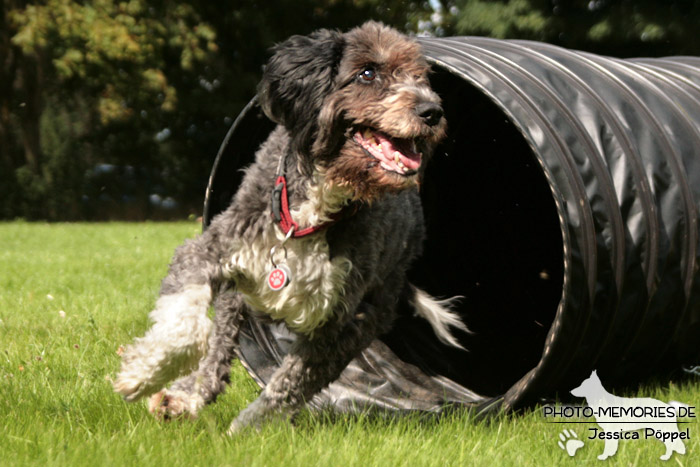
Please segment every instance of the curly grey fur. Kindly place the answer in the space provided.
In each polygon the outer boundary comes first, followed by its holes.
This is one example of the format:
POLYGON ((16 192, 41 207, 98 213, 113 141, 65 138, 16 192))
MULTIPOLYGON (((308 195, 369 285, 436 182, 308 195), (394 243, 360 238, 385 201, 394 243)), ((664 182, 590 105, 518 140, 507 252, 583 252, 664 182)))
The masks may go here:
MULTIPOLYGON (((420 253, 425 232, 417 184, 418 175, 388 174, 351 140, 354 125, 366 125, 403 138, 412 130, 425 156, 445 134, 445 119, 424 123, 414 108, 427 100, 436 108, 440 99, 427 87, 426 68, 415 42, 377 23, 368 23, 345 34, 324 30, 307 37, 296 36, 279 46, 266 69, 259 91, 261 103, 268 116, 280 124, 260 148, 229 208, 215 218, 203 234, 177 248, 160 295, 177 297, 194 284, 210 286, 215 296, 215 324, 208 343, 208 352, 194 372, 181 378, 151 399, 151 410, 160 416, 195 415, 202 405, 213 401, 227 385, 231 361, 235 354, 239 325, 250 313, 262 314, 248 306, 236 283, 236 275, 227 274, 224 266, 231 256, 233 244, 252 244, 271 229, 271 192, 281 154, 285 156, 290 205, 294 210, 309 198, 308 187, 318 181, 318 168, 333 174, 333 184, 350 187, 347 203, 354 202, 357 209, 323 232, 313 234, 327 243, 329 258, 346 258, 352 266, 342 285, 342 307, 312 333, 300 333, 288 355, 255 402, 242 411, 231 426, 230 433, 277 416, 292 416, 303 404, 340 375, 349 362, 374 339, 391 328, 399 297, 413 293, 405 277, 412 260, 420 253), (409 82, 391 108, 377 107, 366 113, 366 99, 391 99, 392 90, 399 87, 392 80, 409 82), (358 75, 369 62, 381 73, 372 87, 357 83, 358 75)), ((162 382, 159 378, 135 382, 120 377, 114 387, 130 401, 158 391, 162 382)), ((133 375, 138 343, 126 353, 121 375, 133 375)), ((157 364, 164 367, 173 363, 164 361, 157 364)))

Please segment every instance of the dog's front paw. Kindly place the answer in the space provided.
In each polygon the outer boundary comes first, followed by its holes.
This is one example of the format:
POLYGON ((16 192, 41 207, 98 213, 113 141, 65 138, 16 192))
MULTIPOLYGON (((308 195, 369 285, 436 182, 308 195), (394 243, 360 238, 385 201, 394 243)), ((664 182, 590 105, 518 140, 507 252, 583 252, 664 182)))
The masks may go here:
POLYGON ((120 375, 113 384, 113 389, 126 400, 131 402, 136 400, 143 396, 145 392, 141 381, 138 381, 128 377, 125 377, 120 375))
POLYGON ((279 423, 289 422, 296 412, 292 407, 283 407, 270 402, 262 395, 238 414, 227 431, 227 435, 232 436, 249 429, 261 430, 263 424, 274 422, 281 422, 279 423))
MULTIPOLYGON (((238 418, 234 419, 226 433, 229 437, 235 436, 244 431, 248 426, 241 422, 238 418)), ((258 429, 259 431, 259 426, 258 429)))
POLYGON ((113 384, 113 389, 127 401, 132 402, 157 390, 157 387, 152 387, 142 378, 137 373, 123 369, 122 370, 117 377, 113 384))
POLYGON ((187 338, 177 339, 171 337, 177 334, 167 327, 153 326, 143 338, 137 338, 133 345, 127 346, 122 356, 122 363, 120 371, 113 386, 116 392, 122 395, 124 399, 130 402, 157 392, 178 375, 190 371, 196 367, 200 359, 206 353, 206 340, 204 334, 196 339, 190 339, 188 332, 184 333, 187 338))
POLYGON ((248 428, 253 428, 260 430, 263 421, 266 417, 265 404, 261 401, 262 396, 258 398, 241 411, 236 418, 235 418, 227 431, 227 436, 233 436, 238 434, 248 428))
POLYGON ((183 391, 163 389, 149 398, 148 406, 149 410, 157 419, 167 421, 172 419, 181 417, 193 419, 197 417, 199 411, 204 404, 203 398, 198 394, 189 394, 183 391))
POLYGON ((153 378, 155 372, 148 367, 150 362, 142 357, 134 346, 128 346, 122 356, 122 363, 120 371, 113 384, 113 389, 123 397, 127 401, 132 402, 156 392, 160 388, 168 381, 161 381, 163 378, 153 378))

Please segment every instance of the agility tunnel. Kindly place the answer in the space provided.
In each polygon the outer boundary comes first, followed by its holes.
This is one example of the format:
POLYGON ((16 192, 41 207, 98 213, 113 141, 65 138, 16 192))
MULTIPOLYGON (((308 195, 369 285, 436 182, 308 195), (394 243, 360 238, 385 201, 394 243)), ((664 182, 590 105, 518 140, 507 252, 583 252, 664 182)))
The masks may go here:
MULTIPOLYGON (((471 333, 456 332, 467 352, 442 345, 427 323, 403 309, 393 331, 372 343, 311 405, 330 405, 346 412, 369 406, 387 409, 438 411, 446 404, 513 410, 552 396, 565 394, 596 369, 609 386, 632 385, 650 376, 668 376, 700 361, 700 295, 698 211, 700 200, 700 58, 617 59, 573 51, 542 43, 469 37, 419 39, 433 70, 430 83, 442 99, 449 127, 448 136, 430 162, 421 189, 428 231, 424 254, 411 270, 411 281, 436 297, 462 296, 457 309, 471 333)), ((204 227, 228 205, 242 177, 240 169, 252 162, 256 150, 274 127, 252 100, 233 124, 220 149, 211 174, 204 211, 204 227)), ((266 325, 251 319, 245 323, 241 337, 241 360, 252 377, 263 386, 279 364, 294 337, 281 325, 266 325)))

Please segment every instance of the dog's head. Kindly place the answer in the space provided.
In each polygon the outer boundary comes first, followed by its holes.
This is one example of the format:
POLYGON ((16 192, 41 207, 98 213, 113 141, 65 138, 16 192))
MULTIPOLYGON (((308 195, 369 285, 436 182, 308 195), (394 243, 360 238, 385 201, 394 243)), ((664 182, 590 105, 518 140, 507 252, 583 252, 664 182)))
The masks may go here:
POLYGON ((417 43, 394 30, 376 22, 369 22, 344 34, 328 30, 320 30, 308 36, 294 36, 276 47, 274 54, 267 65, 258 92, 260 104, 270 119, 285 126, 291 137, 292 149, 300 156, 302 165, 308 169, 321 165, 331 181, 351 188, 356 199, 371 200, 383 192, 399 190, 416 184, 422 165, 437 144, 445 136, 446 124, 438 95, 430 88, 428 80, 429 67, 417 43))

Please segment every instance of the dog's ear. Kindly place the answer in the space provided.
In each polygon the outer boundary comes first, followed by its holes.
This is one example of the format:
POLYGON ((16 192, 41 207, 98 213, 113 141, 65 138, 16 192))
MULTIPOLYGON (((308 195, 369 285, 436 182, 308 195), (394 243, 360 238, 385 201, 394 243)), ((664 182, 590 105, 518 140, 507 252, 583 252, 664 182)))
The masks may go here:
POLYGON ((343 52, 344 44, 343 36, 340 32, 328 30, 320 30, 308 36, 293 36, 273 49, 274 53, 264 69, 263 77, 258 89, 258 98, 261 106, 267 116, 275 122, 284 125, 291 135, 293 148, 302 151, 309 148, 316 130, 316 121, 324 99, 333 89, 337 68, 343 52))

